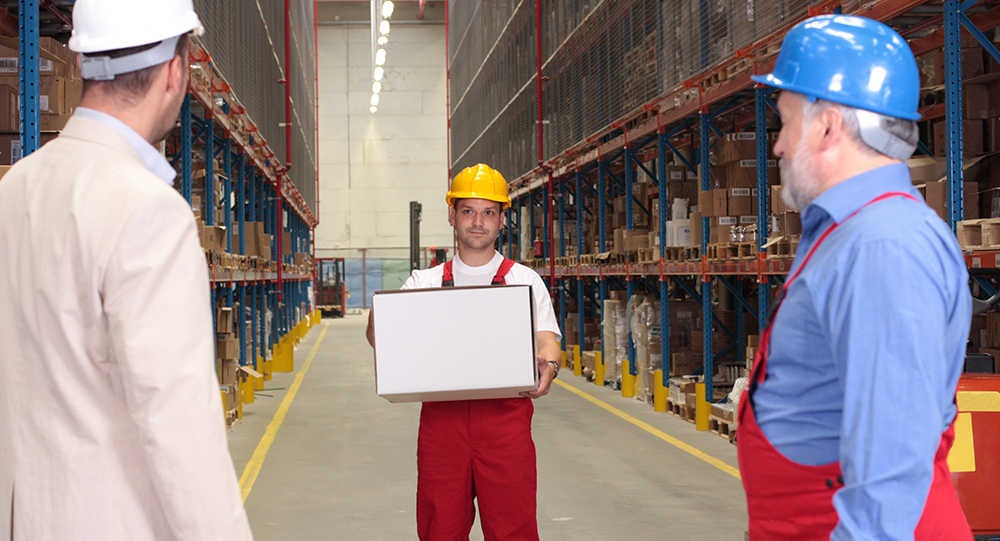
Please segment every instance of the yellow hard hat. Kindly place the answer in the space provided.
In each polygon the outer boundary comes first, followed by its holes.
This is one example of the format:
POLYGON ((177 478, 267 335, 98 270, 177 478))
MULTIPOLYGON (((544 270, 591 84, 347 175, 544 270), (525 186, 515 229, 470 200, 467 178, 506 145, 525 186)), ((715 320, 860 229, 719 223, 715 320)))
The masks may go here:
POLYGON ((470 198, 491 200, 501 203, 504 210, 511 206, 507 183, 503 176, 497 171, 485 164, 478 164, 463 170, 454 177, 446 197, 447 204, 453 207, 456 199, 470 198))

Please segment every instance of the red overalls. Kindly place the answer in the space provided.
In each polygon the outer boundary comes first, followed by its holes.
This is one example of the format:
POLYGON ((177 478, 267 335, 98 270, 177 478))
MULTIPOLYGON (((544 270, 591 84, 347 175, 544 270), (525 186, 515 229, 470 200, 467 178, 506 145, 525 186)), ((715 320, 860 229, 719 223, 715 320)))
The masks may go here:
MULTIPOLYGON (((738 456, 742 479, 747 496, 750 541, 786 540, 790 541, 827 540, 838 523, 838 515, 833 505, 833 495, 844 483, 839 462, 818 466, 806 466, 789 460, 773 447, 756 422, 752 399, 756 386, 765 380, 767 373, 767 359, 772 326, 783 296, 821 244, 838 224, 827 229, 811 249, 796 272, 784 285, 769 325, 761 337, 759 349, 754 364, 749 387, 739 405, 738 456)), ((934 462, 934 476, 924 511, 915 531, 916 541, 972 540, 971 530, 960 506, 947 464, 947 456, 954 440, 954 424, 943 434, 934 462)), ((891 192, 872 200, 863 207, 891 197, 915 198, 905 193, 891 192)), ((860 209, 843 221, 854 217, 860 209)))
MULTIPOLYGON (((473 499, 477 500, 485 540, 538 540, 536 513, 536 455, 531 433, 533 406, 530 398, 501 399, 425 402, 422 407, 417 449, 418 471, 417 504, 418 537, 423 541, 446 541, 467 540, 475 519, 473 499)), ((505 258, 492 281, 493 285, 505 285, 505 276, 515 262, 505 258)), ((454 287, 452 260, 444 264, 443 287, 454 287)))

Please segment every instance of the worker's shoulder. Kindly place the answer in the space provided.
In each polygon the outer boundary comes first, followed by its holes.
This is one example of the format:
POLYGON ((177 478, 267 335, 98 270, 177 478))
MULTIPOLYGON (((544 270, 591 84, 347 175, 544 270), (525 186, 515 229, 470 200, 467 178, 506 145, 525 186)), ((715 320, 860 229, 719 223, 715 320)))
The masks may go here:
POLYGON ((955 240, 946 223, 924 201, 898 197, 888 199, 862 209, 854 219, 848 220, 846 224, 851 231, 853 237, 860 243, 875 243, 884 241, 897 242, 905 244, 912 242, 923 243, 929 238, 944 237, 955 240))
POLYGON ((422 288, 441 287, 443 278, 443 265, 437 265, 426 269, 416 269, 411 272, 411 277, 403 284, 403 289, 415 289, 422 288))
POLYGON ((127 207, 145 202, 152 198, 166 205, 186 205, 179 192, 152 172, 136 153, 84 139, 60 136, 42 147, 39 151, 25 159, 26 174, 53 183, 77 184, 105 195, 117 205, 127 207))

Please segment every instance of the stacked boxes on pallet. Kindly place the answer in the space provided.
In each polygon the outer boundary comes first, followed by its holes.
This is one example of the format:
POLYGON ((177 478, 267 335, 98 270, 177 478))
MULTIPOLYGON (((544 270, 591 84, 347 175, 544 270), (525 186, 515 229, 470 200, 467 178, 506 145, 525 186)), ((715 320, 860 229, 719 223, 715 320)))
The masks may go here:
MULTIPOLYGON (((78 73, 74 53, 61 43, 50 37, 42 37, 39 42, 39 68, 40 74, 39 105, 41 138, 40 143, 44 144, 56 137, 80 103, 82 96, 83 82, 78 73)), ((19 94, 18 50, 0 45, 0 165, 11 165, 21 158, 19 94)))

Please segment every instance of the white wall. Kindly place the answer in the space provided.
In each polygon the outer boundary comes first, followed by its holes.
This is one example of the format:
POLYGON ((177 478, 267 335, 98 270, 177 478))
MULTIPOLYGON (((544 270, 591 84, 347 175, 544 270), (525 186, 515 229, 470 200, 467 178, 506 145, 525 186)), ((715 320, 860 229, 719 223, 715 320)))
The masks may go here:
MULTIPOLYGON (((422 205, 421 246, 452 247, 452 230, 447 221, 447 208, 444 199, 447 188, 447 145, 445 43, 444 25, 392 25, 378 112, 369 113, 372 84, 371 34, 368 25, 326 26, 319 27, 320 143, 320 222, 316 232, 318 257, 361 257, 358 251, 332 250, 338 248, 406 247, 409 243, 409 202, 418 200, 422 205)), ((371 250, 367 256, 375 258, 408 258, 408 250, 371 250)))

